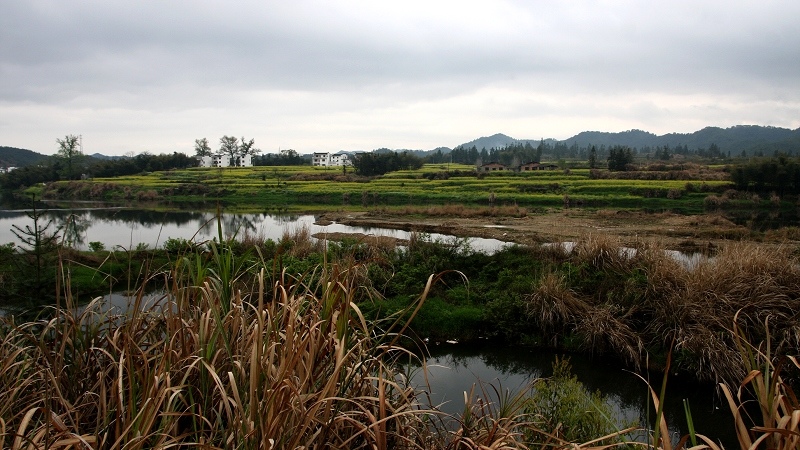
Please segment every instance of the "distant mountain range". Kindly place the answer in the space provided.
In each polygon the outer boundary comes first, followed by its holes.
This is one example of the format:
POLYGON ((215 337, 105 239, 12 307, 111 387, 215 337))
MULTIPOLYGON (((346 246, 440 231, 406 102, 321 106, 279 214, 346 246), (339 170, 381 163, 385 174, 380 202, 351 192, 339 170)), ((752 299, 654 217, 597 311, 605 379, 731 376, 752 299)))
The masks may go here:
MULTIPOLYGON (((692 133, 670 133, 661 136, 641 130, 632 130, 621 132, 584 131, 563 141, 552 139, 516 139, 500 133, 487 137, 483 137, 455 146, 470 148, 474 146, 478 149, 502 148, 509 145, 530 143, 535 148, 542 140, 549 145, 563 144, 569 147, 575 144, 580 147, 622 145, 640 149, 646 148, 687 146, 689 150, 706 149, 715 143, 723 153, 738 156, 744 152, 748 155, 771 155, 776 152, 782 152, 793 155, 800 155, 800 128, 794 130, 776 127, 752 125, 739 125, 730 128, 708 127, 692 133)), ((44 160, 47 156, 29 150, 0 146, 0 167, 21 167, 44 160)), ((440 151, 445 155, 453 149, 446 147, 440 147, 432 150, 408 150, 420 156, 425 156, 440 151)), ((118 158, 97 153, 90 156, 97 159, 118 158)), ((394 151, 406 151, 398 148, 394 151)))
MULTIPOLYGON (((729 152, 736 157, 745 152, 750 155, 758 154, 770 155, 777 151, 792 154, 800 154, 800 128, 794 130, 783 128, 752 125, 740 125, 728 128, 708 127, 692 133, 669 133, 661 136, 641 130, 632 130, 616 133, 593 131, 585 131, 565 140, 543 139, 551 145, 562 143, 569 147, 576 143, 580 147, 622 145, 640 149, 668 146, 672 148, 685 145, 689 150, 706 149, 715 143, 723 153, 729 152)), ((529 143, 536 148, 541 139, 515 139, 500 133, 489 137, 484 137, 456 146, 470 148, 474 145, 478 150, 504 147, 508 145, 529 143)))

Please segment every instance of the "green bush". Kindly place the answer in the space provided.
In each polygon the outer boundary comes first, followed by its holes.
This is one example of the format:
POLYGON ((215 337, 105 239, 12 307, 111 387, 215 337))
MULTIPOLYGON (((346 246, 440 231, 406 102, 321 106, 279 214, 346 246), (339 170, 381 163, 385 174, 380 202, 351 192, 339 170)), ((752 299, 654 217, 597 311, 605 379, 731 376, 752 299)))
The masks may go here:
POLYGON ((169 238, 164 242, 163 247, 166 252, 170 254, 182 254, 188 251, 193 251, 196 246, 193 242, 183 238, 169 238))
MULTIPOLYGON (((614 433, 620 429, 612 420, 613 414, 612 406, 599 391, 591 392, 571 373, 571 366, 568 358, 562 359, 556 358, 553 364, 553 376, 536 384, 525 408, 527 413, 536 415, 546 422, 542 429, 550 431, 562 439, 572 442, 580 443, 589 441, 599 437, 614 433)), ((545 442, 549 437, 542 435, 533 435, 528 438, 534 442, 545 442)), ((616 438, 618 442, 622 438, 616 438)))

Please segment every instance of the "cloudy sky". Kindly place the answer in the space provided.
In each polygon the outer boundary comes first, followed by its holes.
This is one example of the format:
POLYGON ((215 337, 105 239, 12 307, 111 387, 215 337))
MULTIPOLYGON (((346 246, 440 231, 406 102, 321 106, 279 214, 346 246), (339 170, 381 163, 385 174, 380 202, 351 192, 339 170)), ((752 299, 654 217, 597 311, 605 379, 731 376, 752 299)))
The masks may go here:
POLYGON ((361 0, 225 1, 3 0, 0 15, 0 144, 54 154, 57 138, 80 133, 86 152, 108 154, 182 152, 192 155, 194 140, 206 136, 215 148, 221 135, 253 138, 264 153, 292 147, 299 152, 376 149, 380 147, 422 149, 455 145, 499 132, 518 138, 567 138, 583 130, 618 131, 641 129, 655 133, 692 132, 709 125, 727 127, 743 123, 800 128, 800 1, 750 1, 728 0, 680 1, 405 0, 401 1, 361 0))

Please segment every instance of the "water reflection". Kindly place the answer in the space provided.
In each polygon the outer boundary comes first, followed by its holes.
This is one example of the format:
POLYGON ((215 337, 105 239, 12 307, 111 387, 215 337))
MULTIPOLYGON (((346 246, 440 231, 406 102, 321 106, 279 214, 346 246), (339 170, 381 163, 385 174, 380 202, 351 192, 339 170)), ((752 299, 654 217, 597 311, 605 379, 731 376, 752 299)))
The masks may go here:
MULTIPOLYGON (((429 384, 431 404, 439 406, 447 414, 459 414, 463 409, 464 391, 468 392, 477 383, 490 383, 514 391, 528 388, 536 378, 551 376, 552 364, 558 354, 550 351, 512 346, 493 345, 488 343, 475 345, 446 345, 430 346, 431 357, 428 361, 427 375, 418 367, 412 371, 412 382, 419 386, 425 386, 425 375, 429 384)), ((649 393, 646 382, 609 359, 591 358, 585 355, 575 354, 569 356, 573 372, 589 391, 601 391, 611 403, 620 425, 637 421, 642 425, 654 422, 655 413, 650 406, 649 393)), ((687 429, 682 400, 689 398, 696 430, 716 440, 721 440, 729 449, 736 445, 732 420, 726 406, 720 403, 713 386, 685 383, 676 376, 669 380, 665 405, 665 416, 674 438, 686 434, 687 429)), ((654 386, 661 386, 661 376, 657 375, 649 383, 654 386)), ((631 437, 641 439, 641 435, 631 437)))
MULTIPOLYGON (((300 215, 296 214, 276 215, 265 213, 250 214, 224 213, 219 216, 212 212, 166 211, 112 208, 85 208, 81 209, 57 209, 42 211, 45 219, 53 219, 55 223, 68 226, 64 232, 63 238, 79 250, 87 250, 89 242, 100 242, 107 248, 135 248, 141 244, 151 248, 157 248, 170 238, 179 238, 201 242, 218 237, 218 226, 222 229, 223 237, 227 238, 249 234, 265 239, 280 240, 284 232, 305 227, 313 234, 338 233, 358 233, 393 237, 400 239, 410 239, 412 232, 408 231, 370 227, 347 226, 339 224, 317 225, 314 215, 300 215)), ((25 210, 0 211, 0 245, 17 240, 10 231, 12 225, 23 226, 30 220, 25 210)), ((470 238, 467 243, 472 250, 493 252, 509 244, 494 239, 470 238)), ((448 242, 456 238, 450 236, 432 233, 429 239, 448 242)))
MULTIPOLYGON (((694 270, 699 264, 712 258, 705 255, 699 252, 687 253, 674 250, 664 250, 665 254, 682 265, 686 270, 694 270)), ((555 243, 545 243, 542 247, 553 248, 557 248, 566 253, 571 253, 579 243, 570 241, 555 243)), ((618 251, 620 256, 631 259, 637 255, 638 250, 630 247, 620 247, 618 251)))

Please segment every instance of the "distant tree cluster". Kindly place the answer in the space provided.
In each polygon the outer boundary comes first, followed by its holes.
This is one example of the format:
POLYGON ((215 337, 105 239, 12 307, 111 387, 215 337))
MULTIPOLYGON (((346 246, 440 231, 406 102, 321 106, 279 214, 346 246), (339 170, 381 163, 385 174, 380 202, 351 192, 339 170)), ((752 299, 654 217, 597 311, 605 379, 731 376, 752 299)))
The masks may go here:
MULTIPOLYGON (((540 162, 544 152, 548 149, 548 145, 543 140, 537 147, 533 147, 529 142, 522 144, 513 144, 500 148, 492 148, 488 150, 484 148, 478 150, 476 146, 468 147, 455 147, 448 156, 447 160, 451 162, 471 165, 480 162, 484 163, 493 162, 497 162, 508 165, 518 165, 529 162, 540 162)), ((437 163, 445 162, 444 157, 434 153, 428 162, 437 163)))
POLYGON ((608 163, 608 169, 612 171, 624 171, 628 170, 628 166, 632 164, 634 156, 633 155, 632 149, 626 146, 614 146, 609 151, 609 155, 607 159, 608 163))
POLYGON ((785 155, 779 155, 778 157, 754 159, 745 164, 735 165, 729 168, 732 180, 738 190, 758 192, 774 192, 780 195, 791 194, 800 194, 800 161, 796 158, 790 158, 785 155))
POLYGON ((153 155, 145 152, 133 157, 124 157, 98 161, 91 165, 89 169, 88 176, 97 177, 111 177, 136 174, 144 172, 150 172, 191 167, 196 166, 196 160, 183 153, 175 152, 168 154, 153 155))
POLYGON ((284 149, 277 153, 267 153, 253 158, 253 164, 257 166, 286 166, 302 165, 310 163, 307 159, 300 155, 294 149, 284 149))
POLYGON ((51 157, 39 164, 22 167, 2 175, 0 175, 0 188, 7 190, 13 190, 22 187, 31 186, 42 183, 59 180, 64 167, 63 162, 57 158, 51 157))
POLYGON ((191 167, 196 165, 196 160, 182 153, 154 155, 145 152, 132 157, 121 157, 106 159, 98 159, 83 155, 78 146, 76 137, 68 135, 64 140, 58 139, 59 149, 57 154, 43 160, 38 164, 22 167, 0 176, 0 188, 10 190, 32 185, 64 179, 74 179, 80 177, 111 177, 148 172, 191 167))
POLYGON ((370 176, 381 175, 392 171, 416 169, 421 168, 424 161, 408 152, 399 153, 393 152, 386 153, 382 152, 373 152, 371 153, 363 153, 356 156, 353 161, 353 166, 357 174, 365 176, 370 176))

